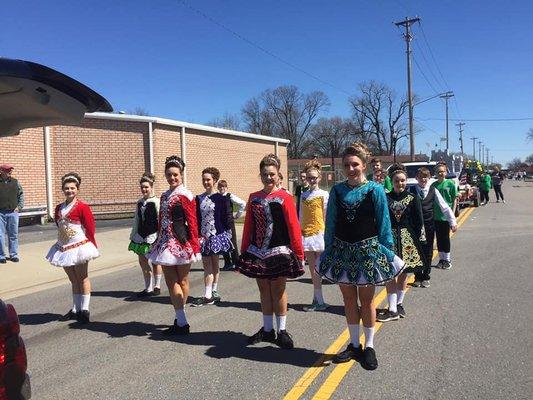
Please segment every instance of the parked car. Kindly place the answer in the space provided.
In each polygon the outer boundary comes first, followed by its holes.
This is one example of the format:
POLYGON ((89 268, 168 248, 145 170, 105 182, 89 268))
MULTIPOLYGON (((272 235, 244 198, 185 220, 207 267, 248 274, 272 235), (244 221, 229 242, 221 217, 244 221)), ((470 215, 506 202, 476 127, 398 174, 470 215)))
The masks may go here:
MULTIPOLYGON (((86 112, 104 111, 111 112, 112 108, 106 99, 83 84, 57 71, 39 64, 26 61, 0 58, 0 137, 19 134, 21 129, 51 125, 80 123, 86 112)), ((31 395, 30 377, 27 371, 28 362, 24 342, 20 335, 20 326, 18 316, 13 305, 4 303, 0 298, 0 400, 21 400, 29 399, 31 395)))

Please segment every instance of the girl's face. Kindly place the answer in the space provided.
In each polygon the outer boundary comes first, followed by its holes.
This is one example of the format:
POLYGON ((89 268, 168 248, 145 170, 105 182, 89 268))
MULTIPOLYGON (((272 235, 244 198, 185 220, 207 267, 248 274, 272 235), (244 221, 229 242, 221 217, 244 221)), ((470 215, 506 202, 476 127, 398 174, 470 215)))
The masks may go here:
POLYGON ((348 180, 352 183, 356 182, 361 181, 364 176, 364 173, 366 169, 366 164, 357 156, 353 155, 349 155, 344 157, 343 161, 344 173, 348 180))
POLYGON ((420 187, 425 188, 429 180, 429 177, 427 176, 418 174, 416 178, 420 187))
POLYGON ((306 176, 306 180, 308 183, 310 188, 312 189, 316 189, 321 179, 320 173, 315 169, 311 169, 307 171, 306 176))
POLYGON ((218 190, 220 194, 225 194, 227 191, 227 187, 225 186, 218 186, 218 190))
POLYGON ((395 173, 392 180, 393 186, 395 193, 401 193, 405 190, 406 186, 407 178, 405 174, 403 173, 395 173))
POLYGON ((174 189, 177 187, 182 184, 182 175, 181 170, 177 167, 168 167, 165 172, 165 176, 169 185, 170 189, 174 189))
POLYGON ((264 190, 268 192, 272 191, 277 188, 279 181, 279 172, 275 166, 264 166, 260 172, 261 180, 264 186, 264 190))
POLYGON ((213 191, 216 183, 211 173, 204 173, 202 176, 202 183, 204 188, 208 191, 213 191))
POLYGON ((140 189, 142 194, 144 198, 147 198, 152 197, 152 191, 153 193, 152 186, 147 182, 142 182, 140 185, 140 189))
POLYGON ((447 171, 446 167, 442 166, 439 166, 436 170, 437 177, 439 182, 441 182, 445 179, 447 171))
POLYGON ((78 193, 78 188, 74 182, 68 182, 63 185, 62 190, 64 194, 67 201, 69 202, 75 199, 78 193))

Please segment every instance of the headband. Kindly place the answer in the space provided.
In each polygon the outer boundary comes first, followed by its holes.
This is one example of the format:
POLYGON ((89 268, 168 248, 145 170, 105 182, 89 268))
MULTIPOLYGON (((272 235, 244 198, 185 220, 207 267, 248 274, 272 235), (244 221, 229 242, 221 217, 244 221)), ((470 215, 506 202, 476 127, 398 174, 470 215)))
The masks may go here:
POLYGON ((80 182, 78 178, 73 175, 68 175, 66 176, 62 179, 62 181, 63 183, 68 180, 73 180, 77 183, 80 184, 80 182))

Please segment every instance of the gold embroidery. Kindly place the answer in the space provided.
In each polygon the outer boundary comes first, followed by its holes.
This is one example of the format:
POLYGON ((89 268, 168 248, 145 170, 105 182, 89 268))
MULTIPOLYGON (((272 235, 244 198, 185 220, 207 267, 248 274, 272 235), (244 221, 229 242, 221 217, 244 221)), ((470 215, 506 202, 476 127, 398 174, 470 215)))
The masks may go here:
POLYGON ((67 219, 63 218, 58 221, 58 239, 60 243, 68 243, 68 241, 76 235, 76 231, 73 229, 69 227, 69 223, 67 219))
POLYGON ((312 236, 325 231, 323 204, 323 196, 318 196, 314 198, 307 200, 302 200, 302 235, 305 237, 312 236))

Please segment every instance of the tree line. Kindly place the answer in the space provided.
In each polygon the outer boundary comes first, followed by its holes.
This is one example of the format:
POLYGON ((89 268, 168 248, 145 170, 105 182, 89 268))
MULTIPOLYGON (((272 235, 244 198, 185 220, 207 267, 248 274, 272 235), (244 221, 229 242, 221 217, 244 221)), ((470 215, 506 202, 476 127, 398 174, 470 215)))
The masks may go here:
POLYGON ((326 94, 320 91, 305 93, 295 86, 290 85, 266 90, 245 102, 239 114, 227 113, 206 123, 209 125, 234 130, 244 130, 252 133, 289 139, 291 142, 288 149, 288 158, 338 157, 346 145, 355 141, 364 141, 375 155, 392 154, 397 143, 408 135, 405 117, 408 106, 406 99, 397 97, 395 91, 386 84, 374 81, 360 83, 357 93, 348 99, 351 112, 350 119, 338 116, 328 117, 319 117, 330 107, 330 101, 326 94))

